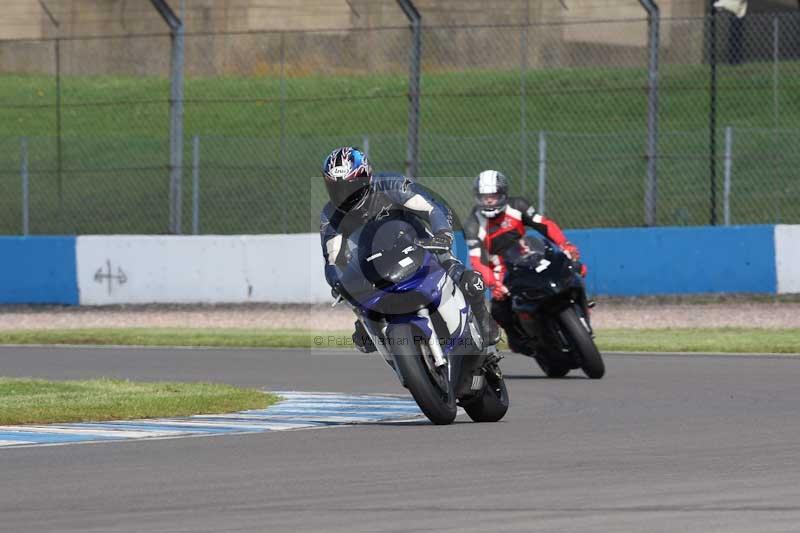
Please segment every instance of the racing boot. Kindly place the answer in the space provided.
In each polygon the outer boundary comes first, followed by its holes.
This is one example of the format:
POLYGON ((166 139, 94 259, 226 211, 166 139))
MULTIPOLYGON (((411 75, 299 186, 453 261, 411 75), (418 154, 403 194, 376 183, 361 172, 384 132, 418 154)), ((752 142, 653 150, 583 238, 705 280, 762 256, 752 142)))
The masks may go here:
POLYGON ((505 358, 497 352, 495 348, 489 349, 489 354, 482 367, 486 376, 494 383, 496 383, 504 377, 498 364, 500 360, 505 358))
POLYGON ((478 301, 470 303, 476 318, 477 318, 482 338, 487 345, 495 345, 499 343, 501 338, 500 328, 492 317, 486 306, 486 301, 481 298, 478 301))
POLYGON ((486 345, 496 345, 500 340, 500 329, 488 310, 484 296, 485 290, 483 279, 480 273, 473 271, 464 271, 460 281, 461 288, 472 309, 475 316, 478 322, 482 338, 486 345))

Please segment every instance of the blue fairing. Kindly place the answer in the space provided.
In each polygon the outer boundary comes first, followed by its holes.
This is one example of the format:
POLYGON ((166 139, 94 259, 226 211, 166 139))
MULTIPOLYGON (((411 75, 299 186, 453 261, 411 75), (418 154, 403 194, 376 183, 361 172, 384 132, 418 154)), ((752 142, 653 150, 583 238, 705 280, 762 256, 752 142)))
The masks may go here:
POLYGON ((392 324, 396 324, 405 323, 413 325, 421 331, 426 338, 430 338, 434 334, 430 326, 427 318, 417 315, 396 315, 391 317, 387 317, 389 322, 392 324))
MULTIPOLYGON (((429 319, 416 312, 425 307, 433 314, 442 302, 442 292, 447 274, 433 255, 426 253, 425 258, 419 269, 412 276, 400 283, 381 289, 376 288, 368 292, 358 299, 359 308, 380 314, 391 324, 412 324, 427 338, 434 336, 429 319), (396 314, 385 313, 386 308, 392 308, 399 305, 403 312, 396 314)), ((454 336, 441 339, 444 353, 449 354, 461 346, 470 346, 471 334, 468 324, 470 316, 469 307, 466 303, 461 310, 462 321, 454 336)))
POLYGON ((413 297, 421 302, 425 302, 431 308, 436 308, 441 300, 441 294, 440 281, 446 274, 432 254, 426 253, 424 263, 413 276, 403 282, 381 289, 376 289, 359 299, 359 305, 366 310, 380 312, 382 302, 387 298, 396 297, 400 294, 404 295, 407 302, 413 297))

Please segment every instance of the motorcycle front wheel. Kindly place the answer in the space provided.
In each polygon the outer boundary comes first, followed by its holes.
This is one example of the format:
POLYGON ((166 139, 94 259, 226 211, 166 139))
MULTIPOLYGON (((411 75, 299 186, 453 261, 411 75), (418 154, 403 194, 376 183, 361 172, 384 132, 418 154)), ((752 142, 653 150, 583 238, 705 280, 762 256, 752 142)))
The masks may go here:
POLYGON ((553 361, 553 357, 546 358, 545 356, 538 356, 536 360, 540 367, 548 378, 562 378, 568 374, 571 368, 565 364, 553 361))
POLYGON ((471 419, 476 422, 496 422, 503 418, 507 412, 509 407, 509 398, 507 388, 504 379, 500 378, 495 384, 488 380, 479 397, 462 406, 471 419))
POLYGON ((439 425, 451 424, 455 420, 457 412, 456 400, 454 390, 449 378, 447 366, 436 368, 433 362, 433 357, 424 337, 409 325, 403 324, 393 327, 390 336, 391 345, 398 371, 403 377, 405 383, 421 410, 432 423, 439 425))
POLYGON ((599 379, 603 377, 605 373, 605 366, 601 355, 587 329, 578 317, 577 314, 573 308, 567 308, 559 314, 559 321, 573 348, 579 358, 581 368, 586 375, 592 379, 599 379))

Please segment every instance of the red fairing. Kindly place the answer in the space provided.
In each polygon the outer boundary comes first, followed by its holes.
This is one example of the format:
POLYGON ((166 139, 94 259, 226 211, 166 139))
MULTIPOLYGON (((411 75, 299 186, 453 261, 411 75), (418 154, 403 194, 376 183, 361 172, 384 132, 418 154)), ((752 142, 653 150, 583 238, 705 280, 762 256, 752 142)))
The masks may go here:
POLYGON ((480 257, 474 256, 470 256, 470 263, 474 271, 478 272, 482 275, 485 286, 490 288, 494 286, 496 282, 494 274, 492 269, 487 265, 481 262, 480 257))
POLYGON ((546 227, 546 237, 548 238, 560 246, 564 245, 567 241, 566 237, 560 227, 553 221, 543 216, 542 215, 540 223, 546 227))

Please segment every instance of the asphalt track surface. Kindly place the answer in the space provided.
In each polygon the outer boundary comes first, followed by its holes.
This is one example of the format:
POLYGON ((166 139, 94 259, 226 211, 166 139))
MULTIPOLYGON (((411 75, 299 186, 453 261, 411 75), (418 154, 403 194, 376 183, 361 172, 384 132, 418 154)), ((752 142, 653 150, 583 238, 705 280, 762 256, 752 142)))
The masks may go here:
MULTIPOLYGON (((606 356, 608 376, 599 382, 578 378, 547 381, 528 359, 514 356, 503 361, 513 404, 505 420, 494 425, 460 421, 451 427, 401 423, 246 435, 24 448, 0 449, 0 531, 118 532, 353 531, 721 531, 800 531, 800 357, 606 356)), ((0 347, 0 374, 63 379, 109 376, 137 379, 212 380, 279 390, 404 393, 388 368, 379 358, 341 351, 263 350, 75 349, 0 347)))

